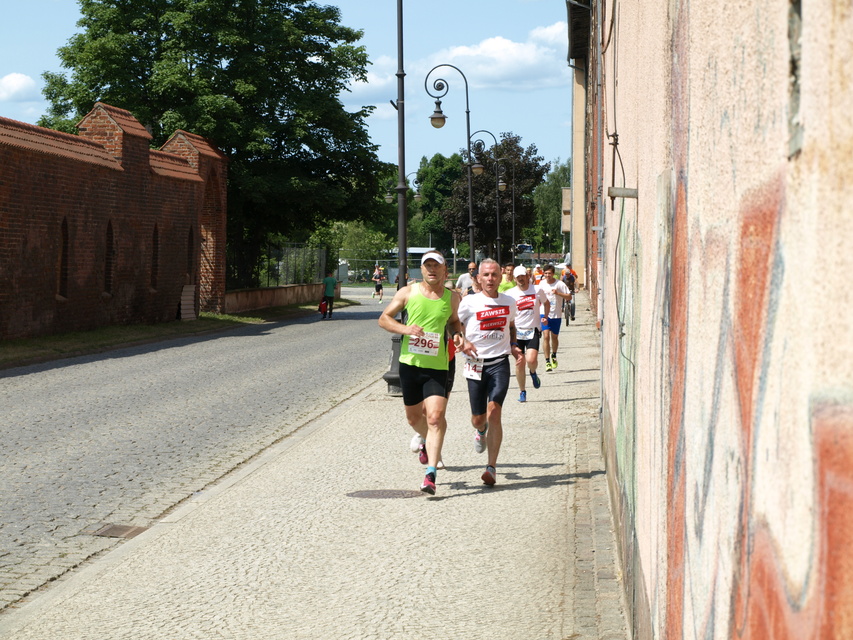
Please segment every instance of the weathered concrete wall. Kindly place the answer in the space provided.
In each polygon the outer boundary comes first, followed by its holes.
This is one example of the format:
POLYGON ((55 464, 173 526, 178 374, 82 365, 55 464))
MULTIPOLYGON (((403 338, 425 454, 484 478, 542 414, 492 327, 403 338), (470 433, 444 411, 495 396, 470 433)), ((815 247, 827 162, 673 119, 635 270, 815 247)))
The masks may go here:
MULTIPOLYGON (((853 7, 849 1, 734 3, 620 0, 611 31, 611 2, 591 39, 589 84, 601 62, 603 91, 589 91, 592 116, 604 118, 604 134, 587 147, 587 176, 594 195, 598 152, 602 154, 604 197, 610 184, 638 188, 639 198, 589 201, 597 223, 604 225, 604 267, 591 273, 592 295, 601 294, 605 442, 621 533, 623 558, 636 638, 853 638, 853 328, 853 294, 847 280, 853 264, 853 218, 847 210, 853 172, 853 70, 848 63, 853 53, 853 7), (615 177, 611 169, 613 132, 619 140, 615 177), (608 45, 599 58, 596 43, 608 45)), ((586 128, 595 137, 595 121, 586 128)))
MULTIPOLYGON (((229 291, 225 293, 225 299, 224 312, 230 314, 240 313, 246 311, 295 304, 302 304, 310 302, 320 302, 325 286, 321 283, 299 285, 287 285, 275 287, 229 291)), ((335 291, 336 298, 340 298, 340 282, 335 291)))

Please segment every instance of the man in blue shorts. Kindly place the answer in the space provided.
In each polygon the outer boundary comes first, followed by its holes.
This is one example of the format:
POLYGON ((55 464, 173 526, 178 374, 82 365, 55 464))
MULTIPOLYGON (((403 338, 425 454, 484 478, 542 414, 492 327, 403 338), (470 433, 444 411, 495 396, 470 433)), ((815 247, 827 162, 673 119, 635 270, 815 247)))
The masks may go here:
POLYGON ((379 326, 390 332, 402 335, 399 362, 400 385, 403 393, 406 417, 410 425, 424 441, 419 451, 420 461, 428 466, 421 490, 431 495, 435 495, 437 469, 447 425, 445 417, 448 396, 448 358, 446 330, 449 326, 456 350, 471 351, 472 347, 463 337, 461 324, 457 313, 461 296, 444 286, 448 274, 444 257, 439 252, 428 252, 423 255, 421 263, 424 279, 420 282, 400 288, 379 318, 379 326), (404 311, 407 316, 405 325, 394 317, 404 311))
POLYGON ((550 311, 547 322, 547 328, 543 328, 543 339, 546 358, 546 371, 551 372, 557 369, 557 352, 559 344, 559 334, 561 330, 563 301, 570 301, 572 296, 565 283, 555 278, 555 268, 553 264, 547 264, 544 269, 544 276, 539 286, 546 293, 550 306, 550 311))
POLYGON ((516 286, 505 292, 516 300, 517 308, 517 316, 515 320, 518 344, 524 356, 524 361, 516 367, 516 377, 520 391, 519 402, 526 402, 527 398, 526 385, 526 372, 528 368, 534 388, 539 388, 541 384, 537 371, 541 332, 542 328, 547 326, 545 319, 549 314, 550 306, 546 295, 542 289, 531 282, 531 277, 524 266, 516 266, 514 272, 516 286))
POLYGON ((475 429, 475 451, 481 453, 488 448, 488 464, 480 479, 488 486, 496 484, 496 464, 503 436, 501 419, 502 405, 508 390, 510 375, 509 355, 514 356, 516 366, 524 360, 516 339, 516 330, 514 322, 517 311, 515 300, 510 296, 497 292, 501 279, 501 267, 495 260, 485 259, 480 264, 478 276, 482 292, 465 296, 460 304, 458 315, 465 328, 466 347, 465 376, 467 378, 473 425, 475 429))

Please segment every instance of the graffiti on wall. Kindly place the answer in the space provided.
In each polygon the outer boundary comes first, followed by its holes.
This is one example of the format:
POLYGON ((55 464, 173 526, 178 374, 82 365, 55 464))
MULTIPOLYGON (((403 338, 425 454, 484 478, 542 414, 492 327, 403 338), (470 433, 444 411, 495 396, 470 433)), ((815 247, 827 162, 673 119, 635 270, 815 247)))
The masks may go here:
POLYGON ((810 451, 799 453, 813 462, 813 476, 789 479, 790 485, 774 486, 767 482, 783 459, 772 460, 759 440, 785 437, 779 422, 779 397, 770 393, 771 379, 779 376, 780 293, 786 284, 783 252, 779 242, 779 223, 785 203, 781 178, 743 198, 736 245, 727 256, 727 240, 710 232, 703 238, 689 236, 685 181, 677 183, 671 242, 671 267, 668 272, 669 306, 669 377, 666 612, 664 638, 723 637, 753 640, 835 639, 853 637, 853 487, 853 405, 817 389, 811 389, 807 423, 797 427, 808 431, 810 451), (701 389, 701 410, 685 406, 697 383, 691 358, 691 319, 688 312, 701 306, 690 298, 690 277, 710 279, 697 290, 717 289, 712 273, 725 273, 720 291, 724 301, 737 291, 730 304, 720 305, 718 339, 713 365, 711 387, 701 389), (812 504, 812 521, 798 531, 798 541, 778 524, 792 499, 778 499, 777 493, 807 492, 806 500, 812 504), (806 550, 803 569, 789 558, 792 541, 806 550), (735 408, 726 412, 727 399, 735 408))

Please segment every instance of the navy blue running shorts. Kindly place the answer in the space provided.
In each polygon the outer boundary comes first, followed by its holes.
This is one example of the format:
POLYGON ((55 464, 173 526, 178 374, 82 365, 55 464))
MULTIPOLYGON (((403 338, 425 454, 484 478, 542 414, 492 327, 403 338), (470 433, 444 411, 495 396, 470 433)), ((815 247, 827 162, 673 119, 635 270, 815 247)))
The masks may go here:
POLYGON ((471 412, 474 416, 486 414, 488 402, 494 402, 502 406, 508 391, 510 374, 509 356, 502 356, 498 358, 484 360, 482 379, 478 380, 467 379, 471 412))

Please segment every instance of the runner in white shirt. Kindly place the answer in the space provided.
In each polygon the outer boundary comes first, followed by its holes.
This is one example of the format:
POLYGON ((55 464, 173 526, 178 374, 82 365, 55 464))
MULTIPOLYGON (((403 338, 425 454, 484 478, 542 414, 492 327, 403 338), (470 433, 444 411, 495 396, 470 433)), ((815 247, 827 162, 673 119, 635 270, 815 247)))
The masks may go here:
POLYGON ((563 300, 571 301, 572 295, 565 283, 554 278, 555 268, 551 263, 544 267, 544 276, 539 286, 547 295, 550 305, 550 313, 548 317, 548 326, 543 328, 543 333, 546 361, 546 371, 554 371, 557 367, 557 353, 559 342, 559 335, 562 322, 562 312, 563 300))
POLYGON ((510 368, 508 358, 510 354, 514 355, 517 364, 523 362, 523 355, 516 341, 516 304, 513 298, 497 291, 501 278, 501 266, 492 259, 486 259, 481 262, 478 274, 482 292, 464 297, 459 306, 458 315, 464 326, 465 338, 474 348, 466 351, 465 376, 468 380, 469 397, 472 415, 472 423, 475 428, 475 451, 481 453, 488 447, 488 464, 481 478, 486 485, 494 485, 496 481, 496 463, 502 440, 501 410, 508 389, 510 368))
POLYGON ((537 372, 539 343, 542 328, 547 327, 547 323, 544 318, 548 316, 550 309, 550 304, 546 294, 540 288, 531 284, 531 277, 524 266, 517 266, 514 270, 514 275, 517 285, 505 292, 516 300, 517 308, 516 324, 517 340, 520 348, 525 357, 516 367, 516 377, 520 391, 519 402, 526 402, 526 368, 529 369, 534 388, 538 388, 542 385, 537 372))

